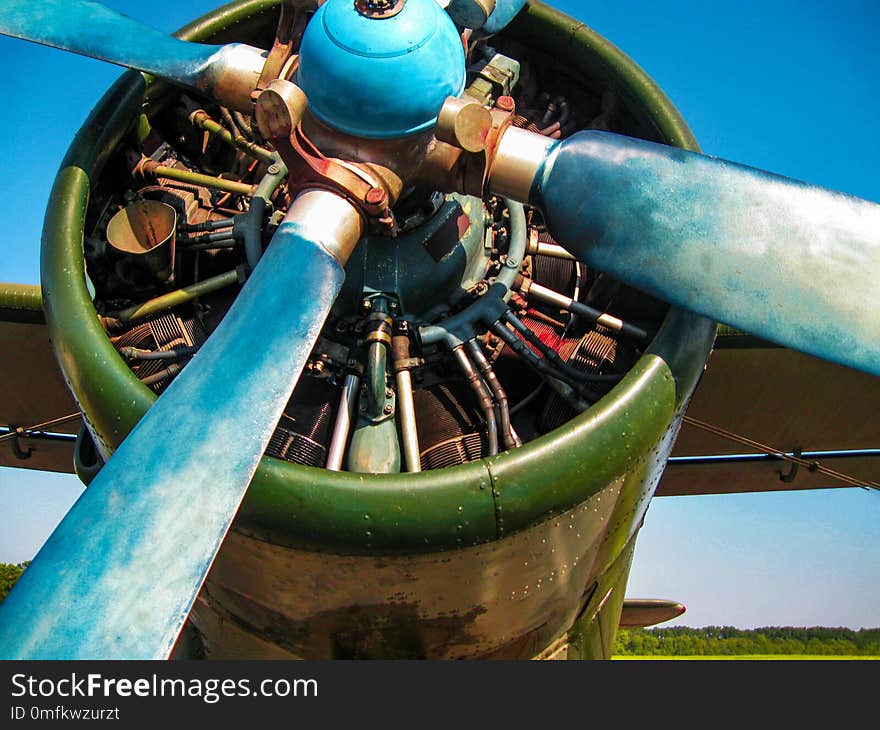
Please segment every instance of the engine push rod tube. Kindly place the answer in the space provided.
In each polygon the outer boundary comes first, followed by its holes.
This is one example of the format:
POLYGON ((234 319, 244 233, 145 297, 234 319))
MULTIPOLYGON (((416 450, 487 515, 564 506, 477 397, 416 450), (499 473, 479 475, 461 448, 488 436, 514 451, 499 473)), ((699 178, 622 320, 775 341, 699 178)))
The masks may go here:
POLYGON ((221 139, 229 145, 238 149, 251 157, 267 164, 273 164, 274 156, 272 151, 246 139, 240 135, 235 135, 211 117, 203 110, 199 109, 190 114, 190 121, 195 127, 221 139))
POLYGON ((622 374, 606 374, 588 373, 578 370, 562 360, 558 353, 547 345, 512 312, 508 310, 502 318, 526 339, 525 340, 543 354, 545 359, 560 373, 563 378, 573 383, 577 382, 598 383, 618 383, 622 378, 622 374))
POLYGON ((188 170, 166 166, 148 158, 144 158, 137 166, 135 171, 147 177, 158 178, 164 178, 188 184, 202 186, 236 195, 252 196, 257 186, 195 172, 188 170))
POLYGON ((462 344, 451 350, 458 364, 464 373, 467 380, 476 395, 486 423, 486 434, 488 445, 488 451, 490 456, 497 454, 499 450, 498 441, 498 428, 492 398, 485 384, 468 356, 462 344))
POLYGON ((577 261, 576 257, 557 244, 542 241, 539 236, 536 236, 528 242, 528 255, 540 255, 574 261, 577 261))
POLYGON ((648 333, 644 330, 628 323, 610 314, 603 312, 541 285, 528 279, 523 278, 517 282, 517 286, 525 296, 533 297, 539 301, 554 306, 582 317, 588 321, 601 325, 635 341, 645 343, 648 339, 648 333))
POLYGON ((521 442, 513 428, 510 420, 509 399, 495 372, 477 340, 473 338, 466 343, 472 360, 481 372, 484 381, 488 384, 498 408, 499 423, 501 436, 506 449, 510 449, 521 445, 521 442))
POLYGON ((329 445, 326 468, 332 471, 340 471, 344 457, 349 434, 353 420, 359 394, 360 377, 354 373, 348 373, 344 382, 337 412, 337 416, 329 445))
POLYGON ((114 319, 120 322, 127 322, 143 318, 160 312, 237 283, 243 283, 243 273, 238 268, 168 293, 134 306, 109 314, 107 318, 111 324, 114 319))
POLYGON ((538 357, 521 338, 509 329, 503 319, 498 319, 491 330, 521 358, 538 373, 546 378, 548 383, 579 410, 583 410, 600 399, 601 394, 589 387, 585 383, 574 380, 566 373, 561 371, 554 367, 544 358, 538 357))

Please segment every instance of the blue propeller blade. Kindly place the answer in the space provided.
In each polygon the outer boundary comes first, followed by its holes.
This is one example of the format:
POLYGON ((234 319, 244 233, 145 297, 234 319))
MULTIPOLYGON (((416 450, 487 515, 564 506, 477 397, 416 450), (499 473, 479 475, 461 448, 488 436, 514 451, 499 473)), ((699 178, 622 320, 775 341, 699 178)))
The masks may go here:
POLYGON ((880 375, 880 205, 737 164, 670 147, 603 132, 580 132, 552 147, 532 186, 532 202, 544 210, 551 234, 572 253, 626 283, 675 304, 809 354, 880 375))
POLYGON ((328 250, 338 244, 314 233, 327 227, 320 221, 284 222, 222 323, 121 445, 59 525, 0 608, 0 657, 36 659, 75 658, 167 658, 232 520, 341 285, 344 271, 328 250))
POLYGON ((526 0, 496 0, 495 4, 495 8, 481 29, 484 34, 489 35, 496 34, 505 28, 523 8, 526 4, 526 0))
POLYGON ((247 93, 256 86, 261 68, 261 51, 242 44, 213 46, 181 41, 90 0, 3 0, 0 4, 0 33, 98 59, 151 74, 180 85, 218 96, 222 102, 247 109, 247 93), (246 92, 236 88, 250 85, 246 92))

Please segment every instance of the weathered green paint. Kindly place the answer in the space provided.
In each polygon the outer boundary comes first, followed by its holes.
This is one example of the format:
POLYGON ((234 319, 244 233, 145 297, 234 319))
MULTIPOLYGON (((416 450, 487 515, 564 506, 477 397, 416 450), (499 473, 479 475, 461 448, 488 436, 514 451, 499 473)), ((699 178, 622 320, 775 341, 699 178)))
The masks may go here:
POLYGON ((596 581, 596 566, 603 535, 620 494, 621 483, 613 482, 575 507, 500 539, 455 550, 396 554, 292 548, 232 533, 217 560, 192 620, 204 636, 207 656, 221 658, 232 656, 334 658, 375 657, 459 659, 472 657, 520 659, 535 656, 573 624, 596 581))
POLYGON ((4 321, 37 324, 45 324, 45 318, 43 310, 41 289, 39 285, 31 285, 7 283, 0 283, 0 320, 4 321))
POLYGON ((42 310, 42 299, 41 290, 38 285, 31 285, 7 283, 0 283, 0 308, 8 309, 37 310, 42 310))
POLYGON ((178 289, 145 302, 117 312, 116 317, 124 322, 138 320, 166 310, 236 283, 240 280, 236 269, 223 274, 217 275, 188 286, 178 289))
POLYGON ((491 541, 497 536, 491 477, 485 462, 479 461, 432 472, 430 480, 414 479, 406 475, 397 476, 338 473, 305 466, 290 470, 287 463, 274 459, 264 459, 257 479, 252 484, 235 526, 237 531, 280 545, 321 547, 350 551, 432 551, 491 541))
MULTIPOLYGON (((639 527, 677 428, 679 417, 708 356, 714 334, 714 323, 686 312, 672 309, 648 353, 602 403, 550 434, 509 453, 452 468, 421 473, 379 476, 325 471, 264 457, 235 523, 233 535, 218 557, 217 568, 238 559, 233 546, 248 544, 259 554, 292 548, 289 558, 315 555, 314 572, 297 562, 298 580, 289 591, 312 590, 305 598, 320 603, 318 588, 348 579, 383 587, 373 596, 386 623, 443 611, 441 598, 424 592, 414 614, 412 602, 397 615, 394 595, 408 580, 428 590, 433 583, 418 576, 419 566, 442 566, 451 558, 462 568, 447 590, 473 596, 478 614, 488 605, 485 595, 521 573, 526 551, 542 562, 554 559, 529 541, 561 529, 600 542, 578 547, 584 572, 560 594, 531 593, 519 638, 505 635, 503 621, 483 620, 476 643, 492 652, 506 646, 504 656, 527 656, 537 642, 550 641, 570 626, 589 597, 584 590, 616 564, 639 527), (390 574, 382 554, 401 561, 390 574), (603 517, 598 522, 586 513, 601 504, 603 517), (549 611, 555 618, 542 624, 538 619, 549 611)), ((128 73, 108 92, 74 142, 55 183, 44 230, 42 270, 45 305, 59 361, 95 435, 107 450, 115 448, 152 403, 155 396, 137 380, 107 340, 85 287, 82 253, 83 224, 90 189, 114 145, 138 122, 146 86, 140 74, 128 73)), ((614 86, 662 141, 696 150, 692 135, 667 99, 642 71, 603 38, 561 14, 535 2, 508 31, 561 58, 572 73, 614 86)), ((178 36, 188 40, 225 40, 241 32, 241 39, 272 22, 265 16, 252 19, 277 3, 260 1, 228 6, 186 27, 178 36)), ((223 572, 224 592, 248 590, 257 577, 249 570, 223 572)), ((342 594, 327 630, 347 626, 355 594, 342 594)), ((146 112, 152 113, 170 98, 163 84, 152 83, 146 112)), ((454 643, 469 637, 460 620, 447 638, 454 643)), ((274 635, 268 628, 263 640, 253 635, 248 641, 270 645, 274 635)), ((206 596, 218 585, 212 573, 206 596)), ((473 615, 460 604, 458 616, 473 615)))
POLYGON ((602 575, 588 603, 568 633, 569 648, 567 658, 571 660, 594 659, 598 657, 609 658, 613 652, 615 639, 625 597, 625 591, 634 554, 636 540, 634 536, 612 566, 602 575))
POLYGON ((489 460, 489 470, 492 477, 500 534, 518 530, 534 522, 536 516, 553 514, 582 502, 610 483, 629 483, 638 472, 645 454, 653 449, 666 431, 674 411, 674 390, 672 377, 665 363, 657 357, 643 357, 630 372, 610 396, 602 400, 581 417, 530 443, 531 461, 541 463, 541 471, 535 472, 522 462, 516 449, 489 460), (564 454, 570 454, 572 458, 559 458, 564 454))
POLYGON ((85 219, 92 177, 97 179, 109 153, 121 139, 140 108, 145 86, 140 74, 126 73, 116 83, 92 113, 76 137, 61 166, 54 183, 44 224, 41 254, 41 277, 43 300, 50 336, 63 373, 99 445, 106 455, 119 444, 156 398, 133 374, 109 341, 99 320, 86 286, 82 245, 85 219))

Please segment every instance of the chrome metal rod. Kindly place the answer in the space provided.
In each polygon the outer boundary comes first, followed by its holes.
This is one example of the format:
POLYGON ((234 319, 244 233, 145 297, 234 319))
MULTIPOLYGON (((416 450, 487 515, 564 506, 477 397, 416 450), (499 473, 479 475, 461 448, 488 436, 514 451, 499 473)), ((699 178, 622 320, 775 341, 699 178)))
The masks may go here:
POLYGON ((372 342, 369 346, 366 366, 365 379, 368 413, 371 418, 377 418, 381 417, 385 403, 387 356, 386 346, 380 342, 372 342))
POLYGON ((536 239, 529 242, 528 251, 529 255, 542 255, 554 258, 576 261, 575 257, 559 245, 547 243, 536 239))
POLYGON ((360 380, 357 375, 350 373, 346 376, 340 398, 337 415, 329 447, 326 468, 332 471, 340 471, 345 453, 346 446, 358 398, 360 380))
POLYGON ((411 375, 409 371, 404 369, 396 372, 397 400, 406 469, 409 472, 420 472, 420 451, 416 424, 411 375))
POLYGON ((544 302, 581 316, 590 321, 601 325, 637 341, 644 342, 649 338, 646 331, 609 314, 593 308, 580 302, 575 301, 569 297, 534 282, 531 282, 527 287, 527 294, 534 297, 540 301, 544 302))
POLYGON ((80 411, 75 413, 60 417, 34 425, 27 427, 15 427, 9 426, 5 433, 0 434, 0 442, 14 438, 16 435, 25 436, 29 433, 41 432, 52 427, 64 424, 82 418, 80 411))

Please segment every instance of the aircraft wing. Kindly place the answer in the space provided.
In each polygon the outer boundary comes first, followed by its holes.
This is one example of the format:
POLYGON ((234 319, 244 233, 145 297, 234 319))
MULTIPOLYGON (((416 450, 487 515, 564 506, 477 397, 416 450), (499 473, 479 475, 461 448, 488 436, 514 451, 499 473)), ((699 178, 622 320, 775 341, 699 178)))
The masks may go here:
MULTIPOLYGON (((726 432, 791 454, 800 453, 803 459, 862 481, 880 481, 880 380, 849 368, 825 362, 783 347, 722 327, 706 372, 688 410, 687 417, 714 427, 715 434, 686 420, 656 495, 667 496, 843 487, 849 484, 803 465, 795 469, 793 464, 719 433, 726 432)), ((0 350, 8 355, 0 360, 0 465, 72 473, 74 436, 81 424, 80 414, 59 370, 48 339, 39 286, 0 284, 0 350), (12 439, 15 428, 24 428, 24 434, 12 439)))
POLYGON ((852 486, 810 466, 814 464, 862 481, 880 483, 880 379, 840 365, 835 365, 724 327, 721 328, 706 372, 694 396, 670 460, 656 494, 666 496, 841 487, 852 486), (767 454, 764 450, 732 438, 732 434, 789 454, 800 453, 805 462, 794 469, 792 463, 767 454), (693 422, 712 425, 714 434, 693 422))
POLYGON ((39 286, 0 284, 0 357, 0 466, 13 467, 72 473, 75 435, 81 423, 80 413, 66 385, 49 342, 39 286))

